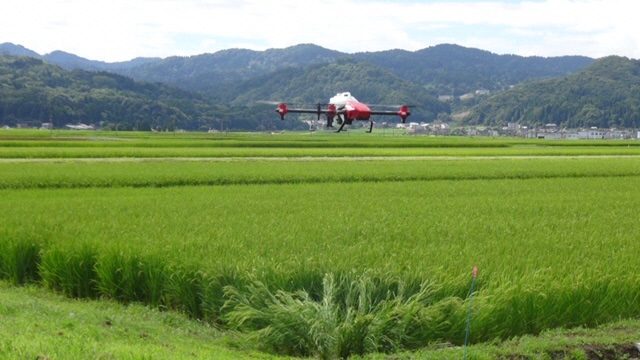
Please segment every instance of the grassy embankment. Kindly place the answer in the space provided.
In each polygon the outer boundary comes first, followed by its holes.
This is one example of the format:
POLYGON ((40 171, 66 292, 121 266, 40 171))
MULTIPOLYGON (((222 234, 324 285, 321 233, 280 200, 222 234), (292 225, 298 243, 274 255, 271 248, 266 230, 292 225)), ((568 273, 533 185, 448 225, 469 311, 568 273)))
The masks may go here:
MULTIPOLYGON (((40 287, 14 287, 0 281, 0 339, 0 354, 3 359, 63 359, 74 358, 97 359, 186 359, 286 359, 250 350, 255 345, 242 336, 229 332, 221 332, 202 322, 191 320, 182 314, 160 311, 136 304, 122 305, 111 301, 99 300, 76 300, 56 295, 40 287)), ((553 330, 544 332, 538 336, 517 337, 507 341, 472 345, 467 350, 469 359, 526 358, 538 359, 563 357, 576 359, 593 358, 606 358, 611 359, 638 356, 634 344, 640 335, 640 321, 627 320, 592 329, 553 330)), ((462 359, 464 349, 460 347, 444 347, 440 344, 434 344, 417 352, 405 352, 394 354, 393 359, 462 359)), ((374 360, 390 358, 385 354, 372 354, 361 358, 374 360)))

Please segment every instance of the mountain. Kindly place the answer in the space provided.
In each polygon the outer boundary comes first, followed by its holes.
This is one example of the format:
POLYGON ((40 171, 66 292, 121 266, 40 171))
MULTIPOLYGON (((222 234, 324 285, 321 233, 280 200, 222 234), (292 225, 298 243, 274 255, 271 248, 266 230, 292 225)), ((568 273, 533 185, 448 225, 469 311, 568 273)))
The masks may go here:
POLYGON ((156 62, 160 60, 159 58, 138 58, 128 61, 110 63, 86 59, 63 51, 55 51, 41 57, 52 64, 56 64, 68 70, 80 69, 90 71, 100 71, 121 72, 150 63, 156 62))
POLYGON ((16 45, 11 43, 4 43, 0 45, 0 55, 27 56, 44 60, 68 70, 80 69, 90 71, 124 71, 130 68, 140 66, 147 63, 159 61, 161 58, 136 58, 129 61, 109 63, 100 61, 90 60, 73 54, 58 50, 45 55, 41 55, 20 45, 16 45))
POLYGON ((593 63, 594 59, 580 56, 568 56, 544 58, 540 57, 525 57, 513 55, 498 55, 487 51, 450 44, 442 44, 413 52, 398 50, 393 50, 378 52, 357 53, 352 56, 359 60, 369 62, 389 70, 406 80, 411 81, 426 88, 434 95, 450 95, 459 96, 480 89, 489 90, 493 92, 507 89, 511 86, 524 82, 546 78, 564 76, 577 71, 593 63))
MULTIPOLYGON (((24 65, 29 62, 25 57, 0 75, 3 107, 11 101, 11 108, 21 111, 1 114, 5 122, 10 117, 16 121, 23 117, 45 121, 54 103, 51 93, 66 88, 74 106, 84 106, 80 96, 83 90, 93 94, 107 93, 112 97, 129 97, 141 103, 157 102, 171 112, 178 123, 190 129, 222 126, 224 121, 240 129, 256 129, 266 113, 273 112, 271 107, 253 107, 258 100, 273 100, 311 104, 324 101, 337 92, 349 91, 365 103, 410 103, 417 106, 413 111, 412 119, 421 121, 446 120, 451 112, 472 111, 464 121, 470 123, 503 126, 510 122, 532 125, 551 123, 569 127, 592 126, 640 127, 640 92, 635 84, 640 84, 637 61, 618 57, 609 57, 597 60, 578 56, 568 56, 548 58, 493 54, 487 51, 446 44, 415 51, 395 50, 347 54, 310 44, 260 51, 232 49, 189 57, 141 58, 119 63, 107 63, 90 60, 60 51, 41 56, 19 45, 0 44, 0 54, 20 53, 74 70, 63 76, 50 76, 61 72, 59 68, 38 73, 39 79, 27 77, 29 86, 20 83, 23 75, 9 74, 21 61, 24 65), (469 101, 460 101, 459 95, 472 93, 482 89, 493 95, 484 95, 469 101), (447 103, 436 101, 438 95, 454 95, 453 100, 447 103), (32 106, 29 112, 17 104, 21 95, 25 106, 32 106), (113 95, 114 91, 133 91, 124 95, 113 95), (35 111, 37 101, 41 103, 41 110, 35 111), (123 83, 132 88, 119 88, 123 83)), ((94 122, 106 117, 111 122, 115 117, 114 104, 111 109, 103 108, 99 114, 85 109, 74 115, 68 109, 61 113, 70 119, 81 119, 90 112, 94 122)), ((142 117, 139 106, 131 111, 142 117)), ((148 126, 168 126, 154 123, 148 126)))
POLYGON ((301 44, 285 48, 257 51, 242 49, 231 49, 188 57, 142 58, 120 63, 107 63, 85 59, 59 51, 44 56, 43 58, 66 69, 76 69, 110 71, 142 81, 171 84, 187 90, 208 93, 217 93, 236 83, 263 76, 290 67, 306 68, 311 65, 331 63, 339 59, 348 58, 372 64, 395 74, 400 78, 422 87, 433 95, 453 95, 458 96, 481 89, 494 91, 502 91, 512 86, 523 82, 567 75, 583 68, 592 63, 594 59, 576 56, 553 57, 549 58, 494 54, 487 51, 448 44, 439 45, 416 51, 394 50, 348 54, 311 44, 301 44))
POLYGON ((344 57, 344 54, 337 51, 329 50, 316 45, 308 44, 303 44, 281 49, 271 49, 263 51, 257 51, 242 49, 234 49, 224 50, 211 54, 205 54, 188 57, 172 57, 117 72, 139 80, 163 82, 184 88, 191 91, 216 92, 230 84, 254 78, 288 67, 304 67, 314 64, 331 62, 340 57, 344 57))
POLYGON ((616 56, 610 56, 598 60, 586 68, 568 76, 522 84, 508 91, 491 97, 474 108, 471 115, 464 121, 471 123, 500 126, 504 126, 508 123, 516 123, 532 126, 540 126, 552 122, 562 127, 575 128, 595 126, 601 128, 619 127, 628 128, 640 126, 640 61, 616 56))
POLYGON ((328 101, 329 97, 339 92, 349 91, 361 101, 370 104, 399 104, 420 104, 413 111, 412 117, 421 121, 433 121, 439 113, 450 113, 449 105, 440 101, 421 87, 402 79, 393 73, 376 65, 348 58, 342 58, 330 63, 323 63, 311 65, 305 68, 297 67, 290 67, 242 82, 238 82, 230 85, 224 89, 213 94, 216 99, 224 103, 249 103, 259 100, 287 101, 313 107, 315 103, 328 101))
MULTIPOLYGON (((215 104, 206 96, 163 84, 138 82, 124 76, 106 72, 93 72, 78 70, 69 71, 40 59, 20 56, 0 56, 0 124, 13 127, 22 124, 37 128, 42 122, 52 122, 57 129, 67 124, 84 123, 114 129, 165 130, 171 130, 177 128, 193 130, 213 128, 219 129, 223 126, 227 129, 257 129, 268 109, 253 112, 246 107, 233 107, 215 104)), ((283 122, 275 125, 280 128, 292 128, 299 124, 283 122)))
POLYGON ((311 44, 304 44, 281 49, 272 49, 261 51, 234 49, 189 57, 173 57, 118 72, 138 80, 155 81, 172 84, 192 91, 215 92, 225 88, 230 84, 265 75, 289 67, 305 67, 315 64, 330 63, 340 59, 348 58, 376 65, 393 73, 405 80, 425 88, 433 95, 460 95, 480 89, 500 91, 522 82, 567 75, 585 67, 595 60, 587 57, 571 56, 549 58, 494 54, 486 51, 445 44, 413 52, 402 50, 394 50, 349 54, 327 49, 311 44))
POLYGON ((5 55, 26 56, 38 58, 41 56, 39 54, 33 51, 28 49, 21 45, 18 45, 7 42, 0 44, 0 55, 5 55))

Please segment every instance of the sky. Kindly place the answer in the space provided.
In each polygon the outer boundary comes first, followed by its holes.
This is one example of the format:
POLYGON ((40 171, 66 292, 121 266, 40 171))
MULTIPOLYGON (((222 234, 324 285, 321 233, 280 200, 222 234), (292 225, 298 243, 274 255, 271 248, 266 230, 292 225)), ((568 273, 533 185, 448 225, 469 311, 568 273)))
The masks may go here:
POLYGON ((444 43, 485 50, 493 53, 548 57, 570 55, 581 55, 596 58, 612 55, 640 59, 640 23, 637 19, 637 1, 631 0, 488 0, 482 1, 454 0, 230 0, 19 0, 2 4, 2 19, 0 23, 0 43, 8 42, 21 45, 42 55, 59 49, 88 59, 110 62, 130 60, 137 57, 191 56, 233 48, 261 50, 311 43, 330 49, 348 53, 397 49, 414 51, 444 43))

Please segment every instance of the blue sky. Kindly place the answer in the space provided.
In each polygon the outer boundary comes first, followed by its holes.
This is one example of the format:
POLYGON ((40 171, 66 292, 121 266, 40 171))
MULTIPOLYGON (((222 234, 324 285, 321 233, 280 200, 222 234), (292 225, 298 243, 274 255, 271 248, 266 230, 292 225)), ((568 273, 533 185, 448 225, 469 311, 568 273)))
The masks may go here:
POLYGON ((149 57, 188 56, 234 48, 260 50, 285 47, 302 43, 313 43, 327 48, 346 52, 377 51, 397 48, 413 51, 444 43, 451 43, 490 51, 499 54, 515 54, 525 56, 543 56, 582 55, 596 58, 611 55, 640 59, 640 26, 634 11, 638 3, 630 0, 574 0, 496 1, 334 0, 56 0, 20 0, 3 4, 3 18, 0 24, 0 41, 19 44, 43 54, 56 50, 64 50, 92 60, 122 61, 141 56, 149 57))

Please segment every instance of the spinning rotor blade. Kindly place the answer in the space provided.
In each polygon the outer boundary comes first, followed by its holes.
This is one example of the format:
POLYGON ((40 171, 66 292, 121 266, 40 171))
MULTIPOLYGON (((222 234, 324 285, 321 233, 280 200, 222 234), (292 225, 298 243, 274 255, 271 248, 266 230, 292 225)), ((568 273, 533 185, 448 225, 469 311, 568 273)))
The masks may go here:
POLYGON ((401 104, 367 104, 368 106, 373 107, 379 107, 394 108, 398 108, 406 106, 407 107, 412 108, 417 107, 417 105, 401 104))
POLYGON ((284 102, 263 100, 258 100, 255 102, 261 104, 274 105, 278 105, 284 102))

